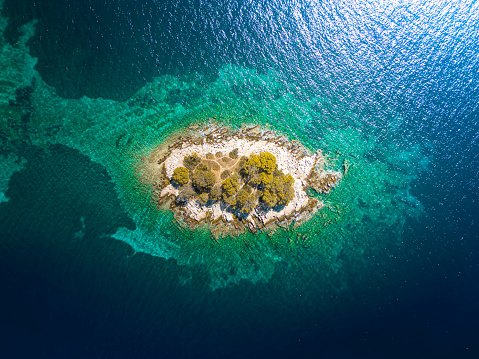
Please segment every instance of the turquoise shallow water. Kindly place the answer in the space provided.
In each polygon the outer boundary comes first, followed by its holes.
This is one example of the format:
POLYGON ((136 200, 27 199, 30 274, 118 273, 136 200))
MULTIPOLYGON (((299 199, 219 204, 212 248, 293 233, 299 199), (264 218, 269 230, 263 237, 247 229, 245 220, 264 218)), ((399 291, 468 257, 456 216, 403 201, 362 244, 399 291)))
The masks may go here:
POLYGON ((472 357, 477 351, 477 303, 473 300, 477 273, 477 168, 479 52, 476 44, 479 9, 473 2, 288 2, 284 3, 136 2, 41 3, 2 1, 0 192, 1 263, 5 346, 13 357, 24 357, 30 352, 13 344, 25 340, 46 357, 156 357, 218 357, 235 352, 238 357, 292 356, 325 357, 444 356, 472 357), (211 121, 236 129, 245 124, 259 124, 326 154, 330 169, 343 169, 344 160, 351 166, 337 188, 327 195, 315 195, 327 204, 313 219, 297 228, 214 240, 206 230, 181 230, 169 212, 159 211, 151 199, 151 190, 139 180, 142 159, 171 134, 191 124, 205 124, 211 121))

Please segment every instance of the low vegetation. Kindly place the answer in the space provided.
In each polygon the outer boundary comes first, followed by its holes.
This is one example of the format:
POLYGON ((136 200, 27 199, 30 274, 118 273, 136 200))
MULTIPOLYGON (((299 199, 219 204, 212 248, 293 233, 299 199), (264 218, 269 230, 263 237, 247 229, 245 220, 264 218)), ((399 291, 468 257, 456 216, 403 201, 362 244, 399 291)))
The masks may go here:
POLYGON ((193 155, 185 156, 185 157, 183 161, 185 167, 189 170, 194 170, 195 168, 201 161, 200 157, 195 153, 191 154, 193 155))

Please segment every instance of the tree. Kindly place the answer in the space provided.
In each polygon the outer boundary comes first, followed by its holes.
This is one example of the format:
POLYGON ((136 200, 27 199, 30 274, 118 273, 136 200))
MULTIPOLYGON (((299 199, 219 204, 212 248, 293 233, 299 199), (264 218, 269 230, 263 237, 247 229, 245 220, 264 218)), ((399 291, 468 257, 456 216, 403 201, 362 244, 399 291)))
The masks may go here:
POLYGON ((229 196, 225 193, 223 193, 223 201, 228 204, 232 207, 235 207, 236 205, 236 199, 235 195, 229 196))
POLYGON ((273 175, 271 174, 267 174, 266 172, 262 172, 259 177, 259 181, 262 185, 266 186, 270 185, 273 181, 273 175))
POLYGON ((221 200, 222 196, 222 190, 220 186, 215 184, 211 190, 210 195, 210 200, 213 201, 217 201, 221 200))
POLYGON ((239 178, 234 175, 230 177, 223 181, 222 186, 224 192, 228 197, 231 196, 235 195, 238 190, 239 186, 239 178))
POLYGON ((264 191, 261 198, 264 203, 269 207, 273 207, 277 205, 278 199, 275 193, 268 189, 264 191))
POLYGON ((242 188, 242 189, 239 190, 236 196, 236 207, 238 208, 242 208, 246 203, 250 195, 249 194, 246 190, 242 188))
MULTIPOLYGON (((266 187, 269 192, 276 197, 276 204, 280 205, 285 206, 294 198, 294 191, 293 186, 294 180, 291 174, 285 175, 282 171, 276 170, 273 173, 273 179, 271 184, 266 187)), ((274 202, 269 195, 266 195, 266 200, 263 201, 268 204, 267 202, 272 203, 274 202)))
POLYGON ((292 186, 285 186, 285 187, 282 193, 278 196, 279 198, 278 204, 284 206, 286 206, 294 197, 294 188, 293 190, 292 186))
POLYGON ((257 187, 260 183, 260 175, 261 171, 260 164, 260 156, 253 154, 245 160, 241 159, 239 164, 242 164, 242 168, 241 172, 247 179, 250 184, 257 187))
POLYGON ((278 193, 283 192, 284 188, 284 181, 283 176, 275 176, 271 184, 270 188, 273 192, 278 193))
POLYGON ((276 162, 276 157, 272 154, 268 152, 262 152, 259 157, 260 167, 262 170, 268 174, 272 174, 274 170, 275 170, 277 165, 276 162))
POLYGON ((247 184, 246 184, 241 188, 243 189, 249 193, 250 194, 251 194, 253 190, 252 187, 247 184))
POLYGON ((257 200, 255 196, 254 195, 250 195, 247 200, 246 202, 241 209, 241 212, 246 214, 252 212, 253 210, 257 205, 257 200))
POLYGON ((215 175, 210 171, 208 170, 196 169, 193 174, 192 182, 194 187, 198 193, 208 192, 213 187, 216 181, 215 175))
POLYGON ((181 186, 184 185, 189 182, 189 174, 188 170, 184 167, 179 167, 175 169, 172 176, 172 181, 177 184, 181 186))
POLYGON ((247 176, 247 171, 246 164, 248 160, 248 157, 244 156, 242 156, 239 161, 238 164, 238 173, 242 176, 244 177, 247 176))
POLYGON ((247 160, 245 165, 246 173, 251 176, 252 172, 257 173, 259 173, 259 171, 261 167, 260 156, 259 156, 255 154, 251 154, 249 158, 247 160))

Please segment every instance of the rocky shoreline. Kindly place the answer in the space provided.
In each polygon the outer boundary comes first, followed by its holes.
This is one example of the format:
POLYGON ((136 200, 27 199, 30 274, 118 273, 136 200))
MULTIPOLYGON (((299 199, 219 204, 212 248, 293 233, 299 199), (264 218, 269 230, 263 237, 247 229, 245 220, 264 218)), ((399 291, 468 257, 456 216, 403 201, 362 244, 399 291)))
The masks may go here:
POLYGON ((324 170, 325 160, 320 150, 313 154, 297 141, 288 141, 284 136, 278 135, 273 131, 263 130, 258 126, 250 126, 234 132, 225 127, 209 125, 205 127, 192 126, 157 148, 151 154, 144 162, 143 177, 155 187, 153 194, 159 207, 173 211, 175 218, 180 225, 192 229, 206 224, 215 238, 227 235, 236 235, 248 230, 254 232, 264 229, 273 230, 278 226, 289 228, 290 224, 298 225, 311 218, 324 204, 308 195, 305 189, 312 188, 318 192, 326 193, 338 183, 342 176, 340 172, 324 170), (269 152, 277 158, 277 169, 286 175, 291 175, 294 180, 293 184, 294 196, 285 206, 267 210, 259 206, 241 218, 237 217, 225 202, 218 202, 205 204, 193 199, 181 204, 176 201, 180 191, 171 180, 174 170, 183 165, 184 157, 192 154, 225 156, 232 151, 236 151, 238 158, 255 154, 269 152))

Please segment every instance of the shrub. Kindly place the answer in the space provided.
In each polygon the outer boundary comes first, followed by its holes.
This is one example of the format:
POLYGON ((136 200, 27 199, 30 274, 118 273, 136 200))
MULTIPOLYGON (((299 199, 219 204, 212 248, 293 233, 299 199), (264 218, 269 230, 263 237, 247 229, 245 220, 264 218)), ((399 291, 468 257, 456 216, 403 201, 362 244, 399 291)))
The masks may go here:
POLYGON ((196 170, 205 171, 209 170, 208 169, 208 166, 204 163, 199 163, 196 168, 196 170))
POLYGON ((230 172, 229 170, 225 170, 221 173, 220 177, 223 181, 224 180, 229 177, 231 173, 230 172))
POLYGON ((179 167, 175 169, 172 176, 172 181, 177 184, 181 186, 184 185, 189 182, 189 174, 188 170, 184 167, 179 167))
POLYGON ((227 157, 222 157, 220 160, 223 165, 225 165, 229 164, 232 160, 231 158, 227 157))
POLYGON ((183 162, 185 167, 190 170, 194 170, 201 160, 199 156, 195 153, 192 154, 184 157, 183 162))
POLYGON ((214 185, 216 181, 216 179, 214 175, 211 171, 206 170, 202 170, 197 168, 194 172, 193 175, 192 180, 194 188, 200 193, 209 191, 214 185))
POLYGON ((229 154, 229 157, 233 159, 237 159, 238 157, 238 152, 239 152, 238 148, 233 149, 229 154))
POLYGON ((203 168, 203 165, 205 165, 208 170, 217 171, 219 171, 221 168, 219 164, 215 161, 211 160, 202 160, 202 161, 198 166, 198 167, 203 168))

